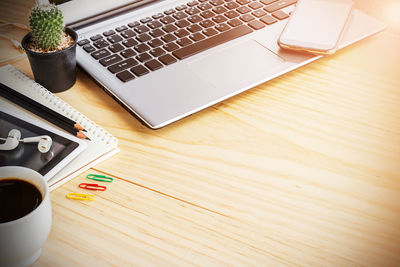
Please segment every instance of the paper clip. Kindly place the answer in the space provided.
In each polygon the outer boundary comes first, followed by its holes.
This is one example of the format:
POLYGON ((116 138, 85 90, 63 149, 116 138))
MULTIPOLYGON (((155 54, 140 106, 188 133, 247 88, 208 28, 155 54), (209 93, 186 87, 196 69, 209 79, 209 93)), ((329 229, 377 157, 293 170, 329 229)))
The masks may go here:
POLYGON ((94 199, 94 195, 88 194, 72 193, 70 193, 65 196, 70 199, 78 200, 93 201, 94 199))
POLYGON ((82 184, 79 184, 79 188, 81 188, 91 190, 104 191, 106 190, 106 186, 102 186, 97 184, 84 183, 80 183, 82 184))
POLYGON ((113 178, 102 175, 92 174, 88 174, 87 177, 89 179, 97 181, 108 182, 112 182, 113 180, 113 178))

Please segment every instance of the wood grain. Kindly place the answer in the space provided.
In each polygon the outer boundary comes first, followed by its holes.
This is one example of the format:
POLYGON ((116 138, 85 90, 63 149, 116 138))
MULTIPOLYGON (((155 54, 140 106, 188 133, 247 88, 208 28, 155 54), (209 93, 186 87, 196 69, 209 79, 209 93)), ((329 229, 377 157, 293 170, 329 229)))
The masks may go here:
MULTIPOLYGON (((77 84, 70 90, 58 95, 120 139, 121 152, 87 172, 103 173, 113 176, 115 180, 106 191, 96 193, 94 202, 80 202, 67 199, 65 195, 70 192, 83 192, 76 185, 87 180, 81 175, 52 193, 53 215, 53 227, 40 258, 33 266, 60 266, 83 265, 116 266, 188 265, 215 266, 227 265, 242 266, 316 265, 321 266, 398 266, 400 262, 400 59, 400 35, 397 24, 386 18, 389 26, 385 32, 259 86, 162 129, 154 131, 147 128, 131 116, 98 87, 83 71, 79 69, 77 84)), ((355 1, 357 7, 382 19, 382 10, 394 1, 355 1)), ((12 61, 13 65, 32 75, 26 58, 12 61)))

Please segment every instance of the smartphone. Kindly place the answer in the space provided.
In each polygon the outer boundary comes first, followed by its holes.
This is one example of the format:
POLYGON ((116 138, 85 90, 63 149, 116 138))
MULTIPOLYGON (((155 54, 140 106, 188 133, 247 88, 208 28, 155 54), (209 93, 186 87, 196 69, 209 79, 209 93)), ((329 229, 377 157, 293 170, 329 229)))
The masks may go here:
POLYGON ((339 41, 352 12, 353 4, 353 0, 299 0, 296 7, 291 16, 286 26, 278 39, 279 47, 298 50, 303 50, 319 54, 333 54, 337 49, 339 41))

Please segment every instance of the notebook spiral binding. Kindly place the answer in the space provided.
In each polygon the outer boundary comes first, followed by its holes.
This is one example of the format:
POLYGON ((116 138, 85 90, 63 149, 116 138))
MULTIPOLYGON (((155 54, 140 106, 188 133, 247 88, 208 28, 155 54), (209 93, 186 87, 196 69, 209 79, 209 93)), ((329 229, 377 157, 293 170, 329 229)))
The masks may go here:
POLYGON ((73 120, 78 123, 94 136, 100 139, 107 144, 112 143, 118 143, 118 139, 113 136, 104 129, 96 124, 84 115, 75 109, 63 100, 46 89, 46 88, 35 82, 28 76, 12 66, 8 64, 7 69, 12 73, 18 78, 26 82, 30 83, 32 88, 44 98, 40 100, 35 99, 33 94, 29 96, 29 92, 27 90, 27 96, 32 98, 44 105, 45 105, 57 112, 73 120))

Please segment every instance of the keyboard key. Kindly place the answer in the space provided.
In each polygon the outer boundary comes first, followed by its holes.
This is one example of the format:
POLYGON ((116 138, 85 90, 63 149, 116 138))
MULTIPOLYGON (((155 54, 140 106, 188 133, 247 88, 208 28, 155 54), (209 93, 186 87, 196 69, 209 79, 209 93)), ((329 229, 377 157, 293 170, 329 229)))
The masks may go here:
POLYGON ((176 44, 172 42, 166 44, 162 47, 169 52, 171 52, 179 48, 180 47, 176 44))
POLYGON ((162 28, 165 32, 169 33, 170 32, 176 31, 178 29, 175 25, 171 24, 169 24, 167 25, 162 28))
POLYGON ((198 24, 192 24, 194 25, 190 25, 188 28, 187 26, 187 30, 191 32, 192 33, 194 33, 202 30, 202 26, 201 28, 198 24))
POLYGON ((79 41, 78 44, 80 46, 82 46, 88 44, 90 41, 87 39, 83 39, 79 41))
POLYGON ((238 3, 241 5, 245 5, 251 2, 249 1, 251 0, 237 0, 237 4, 238 3))
POLYGON ((265 12, 261 9, 257 10, 256 10, 253 12, 251 14, 258 18, 263 16, 267 14, 266 12, 265 12))
POLYGON ((122 82, 127 82, 134 79, 135 77, 129 70, 125 70, 121 72, 116 75, 118 79, 119 78, 122 82))
POLYGON ((206 11, 205 11, 199 14, 204 18, 207 19, 215 16, 215 13, 209 10, 208 10, 206 11))
POLYGON ((265 5, 268 5, 274 2, 279 1, 277 0, 261 0, 261 3, 265 5))
POLYGON ((136 52, 134 50, 130 49, 128 49, 124 50, 122 53, 121 51, 121 55, 125 58, 127 58, 132 57, 136 55, 136 52))
POLYGON ((189 8, 185 10, 186 13, 190 15, 194 15, 200 13, 200 10, 196 8, 189 8))
POLYGON ((250 33, 253 31, 248 26, 243 24, 243 25, 237 27, 221 33, 219 34, 203 40, 192 44, 174 51, 173 54, 175 56, 179 59, 183 59, 203 51, 210 48, 226 42, 237 38, 250 33))
POLYGON ((235 2, 231 1, 233 2, 229 2, 225 4, 225 7, 228 9, 234 9, 240 6, 235 2))
POLYGON ((144 62, 149 60, 152 59, 152 56, 147 53, 141 53, 143 54, 138 54, 140 55, 136 56, 136 59, 140 61, 140 62, 144 62))
POLYGON ((271 14, 274 17, 280 20, 281 20, 285 19, 289 17, 289 15, 281 10, 279 10, 271 14))
POLYGON ((189 45, 193 43, 189 38, 185 37, 184 38, 177 40, 176 43, 182 47, 189 45))
POLYGON ((241 15, 240 19, 245 22, 247 22, 251 21, 255 19, 252 15, 248 14, 246 14, 242 16, 241 15))
POLYGON ((128 29, 127 26, 123 25, 114 29, 118 32, 121 32, 128 29))
POLYGON ((170 15, 176 12, 174 9, 170 9, 165 11, 164 12, 165 15, 170 15))
POLYGON ((103 32, 103 35, 107 37, 108 36, 110 36, 116 33, 115 32, 114 30, 109 30, 105 32, 103 32))
POLYGON ((220 23, 222 24, 217 24, 219 25, 215 26, 215 29, 221 32, 223 32, 229 30, 230 28, 227 24, 223 23, 220 23))
POLYGON ((167 43, 171 42, 177 39, 177 37, 175 35, 171 34, 167 34, 161 37, 161 39, 167 43))
POLYGON ((212 10, 217 14, 221 14, 226 12, 227 10, 227 9, 221 6, 217 6, 219 7, 216 7, 212 10))
POLYGON ((154 57, 158 57, 165 54, 166 53, 165 50, 161 49, 163 48, 157 47, 150 51, 150 54, 154 56, 154 57))
POLYGON ((89 53, 95 51, 96 50, 91 44, 87 44, 83 46, 83 49, 87 52, 89 53))
POLYGON ((151 30, 149 34, 154 37, 157 38, 155 37, 159 37, 165 34, 165 32, 160 29, 156 29, 152 31, 151 30))
POLYGON ((132 72, 139 77, 144 75, 150 72, 149 71, 149 70, 144 67, 145 66, 139 65, 137 66, 136 66, 132 68, 131 69, 132 72))
POLYGON ((137 21, 133 21, 135 22, 128 23, 128 25, 131 29, 132 28, 139 26, 141 24, 137 21))
POLYGON ((116 53, 121 51, 125 49, 120 43, 115 43, 117 44, 113 44, 109 46, 109 48, 112 52, 116 53))
POLYGON ((127 39, 123 41, 122 42, 123 45, 128 48, 138 44, 138 41, 137 41, 132 38, 128 38, 130 39, 127 39))
POLYGON ((227 21, 227 18, 226 17, 222 15, 219 15, 211 19, 213 20, 213 21, 217 23, 221 23, 227 21))
POLYGON ((249 25, 249 26, 255 30, 257 30, 261 29, 265 27, 265 24, 259 21, 255 20, 247 24, 249 25))
POLYGON ((154 19, 159 19, 163 17, 164 15, 162 13, 158 13, 154 15, 151 17, 154 19))
POLYGON ((132 37, 136 35, 136 33, 131 30, 126 30, 122 32, 121 35, 122 36, 127 39, 128 38, 132 37))
POLYGON ((152 39, 152 37, 146 33, 144 33, 139 35, 135 38, 140 42, 146 42, 152 39))
POLYGON ((160 21, 165 24, 169 24, 175 22, 175 19, 174 18, 170 16, 167 16, 162 18, 161 17, 160 21))
POLYGON ((197 23, 203 20, 203 18, 198 15, 196 15, 189 17, 188 20, 193 23, 197 23))
POLYGON ((115 35, 109 36, 107 39, 108 41, 112 43, 116 43, 122 41, 123 39, 122 37, 116 34, 115 35))
POLYGON ((107 56, 111 55, 111 54, 108 50, 104 49, 102 49, 97 51, 96 51, 91 54, 93 58, 98 59, 100 59, 107 56))
POLYGON ((137 52, 142 53, 147 51, 150 50, 150 47, 143 43, 141 44, 139 44, 134 47, 134 48, 137 52))
POLYGON ((91 37, 90 36, 90 40, 95 41, 100 39, 104 37, 103 36, 99 34, 95 35, 91 37))
POLYGON ((207 3, 203 3, 199 5, 198 4, 198 8, 203 11, 207 10, 212 8, 213 7, 209 4, 207 3))
POLYGON ((161 27, 163 24, 161 22, 157 21, 152 21, 148 23, 147 22, 147 26, 152 29, 155 29, 161 27))
POLYGON ((286 7, 296 3, 298 1, 296 0, 279 0, 281 1, 274 2, 274 3, 267 6, 263 9, 270 13, 274 12, 278 10, 286 7))
POLYGON ((132 73, 127 70, 126 70, 122 72, 121 72, 116 75, 122 82, 126 82, 131 80, 135 78, 135 77, 132 73))
POLYGON ((200 4, 196 1, 192 1, 186 4, 190 7, 196 6, 194 5, 200 4))
POLYGON ((180 38, 184 37, 190 34, 187 30, 183 29, 180 29, 176 31, 175 34, 177 36, 180 38))
POLYGON ((166 65, 170 65, 178 61, 177 60, 177 59, 172 56, 168 54, 167 54, 165 55, 164 55, 158 58, 162 63, 166 65))
POLYGON ((143 25, 141 25, 134 28, 134 30, 139 34, 144 33, 150 30, 147 26, 143 25))
POLYGON ((251 12, 252 10, 246 6, 242 6, 236 10, 238 11, 238 12, 242 14, 245 14, 251 12))
POLYGON ((173 13, 173 17, 178 20, 184 19, 185 18, 189 16, 185 13, 183 12, 178 12, 174 14, 173 13))
POLYGON ((148 45, 154 48, 162 45, 163 43, 161 40, 157 38, 158 39, 153 39, 147 43, 148 45))
POLYGON ((163 67, 163 63, 162 65, 157 59, 153 59, 143 64, 151 70, 154 71, 162 68, 163 67))
POLYGON ((152 21, 152 18, 148 17, 144 18, 139 21, 144 24, 148 23, 148 22, 152 21))
POLYGON ((131 58, 129 58, 125 60, 113 65, 109 66, 108 69, 110 72, 115 73, 122 71, 126 69, 134 66, 138 64, 138 63, 135 59, 131 58))
POLYGON ((215 24, 213 21, 209 20, 205 20, 201 22, 200 21, 200 25, 204 28, 208 28, 214 26, 215 24))
POLYGON ((272 24, 278 21, 274 18, 268 15, 266 15, 264 16, 259 20, 262 22, 268 25, 272 24))
POLYGON ((211 4, 215 6, 221 5, 225 2, 222 0, 211 0, 210 3, 211 4))
POLYGON ((218 34, 218 33, 215 29, 211 28, 210 28, 203 30, 202 33, 209 37, 210 36, 212 36, 218 34))
POLYGON ((229 10, 231 11, 226 12, 224 15, 230 19, 236 18, 236 17, 240 16, 239 13, 233 10, 229 10))
POLYGON ((179 11, 181 11, 187 8, 187 6, 185 5, 179 5, 181 6, 177 6, 175 9, 179 11))
POLYGON ((112 64, 116 63, 122 60, 122 59, 119 55, 115 54, 104 58, 99 61, 103 66, 108 66, 112 64))
POLYGON ((101 48, 107 47, 109 44, 106 40, 102 39, 100 39, 98 40, 93 43, 94 45, 95 46, 100 49, 101 48))
POLYGON ((174 24, 180 28, 184 28, 190 25, 190 24, 187 20, 183 19, 179 21, 174 24))
POLYGON ((227 22, 231 27, 236 27, 242 24, 243 22, 238 19, 233 19, 227 22))
POLYGON ((205 37, 203 34, 196 32, 198 33, 195 33, 189 36, 189 38, 196 42, 201 40, 206 38, 205 37))
POLYGON ((253 2, 249 4, 249 7, 253 9, 253 10, 258 9, 264 6, 258 2, 253 2))

